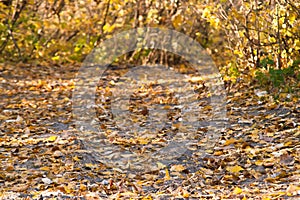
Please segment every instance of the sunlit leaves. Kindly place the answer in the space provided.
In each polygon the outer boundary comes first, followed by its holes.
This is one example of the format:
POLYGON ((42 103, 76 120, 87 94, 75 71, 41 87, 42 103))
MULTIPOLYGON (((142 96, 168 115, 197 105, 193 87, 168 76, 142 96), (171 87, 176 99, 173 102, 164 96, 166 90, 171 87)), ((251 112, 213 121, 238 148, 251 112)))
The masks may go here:
MULTIPOLYGON (((300 47, 299 36, 299 22, 297 12, 287 4, 282 4, 278 1, 265 1, 256 5, 255 1, 239 1, 233 5, 228 1, 195 1, 108 1, 67 1, 61 13, 54 13, 59 1, 40 1, 40 7, 34 8, 35 1, 30 1, 12 29, 17 44, 24 58, 46 60, 51 62, 38 62, 38 67, 24 65, 0 66, 0 92, 3 97, 0 103, 0 143, 1 147, 0 158, 1 165, 0 169, 1 199, 4 189, 25 194, 31 190, 30 194, 39 199, 41 193, 46 196, 55 190, 67 195, 99 198, 100 192, 103 198, 131 198, 155 199, 165 195, 171 195, 163 198, 205 198, 244 199, 248 198, 274 199, 299 196, 299 110, 299 83, 300 77, 297 59, 300 47), (97 158, 89 158, 90 151, 83 147, 71 128, 63 125, 70 125, 71 92, 74 88, 74 66, 58 66, 52 64, 79 61, 103 40, 122 30, 144 26, 159 26, 165 28, 172 28, 194 37, 215 56, 216 61, 224 75, 224 80, 231 83, 231 95, 228 100, 228 116, 232 125, 222 135, 220 143, 209 153, 200 151, 206 146, 205 139, 200 139, 208 131, 204 128, 199 128, 199 137, 186 154, 185 158, 170 165, 154 161, 150 164, 157 167, 158 171, 147 174, 128 174, 128 179, 120 169, 110 169, 103 163, 97 163, 97 158), (258 89, 249 83, 247 77, 240 75, 248 73, 252 76, 260 75, 258 81, 268 89, 258 89), (274 87, 283 84, 287 86, 275 91, 274 87), (278 69, 280 61, 283 69, 278 69), (259 66, 253 61, 259 61, 259 66), (278 95, 272 96, 272 92, 278 95)), ((128 148, 143 147, 136 151, 139 155, 146 151, 145 145, 165 145, 168 132, 162 132, 150 138, 139 135, 129 138, 123 138, 115 131, 109 130, 108 126, 102 125, 105 135, 112 145, 128 148)), ((9 9, 1 4, 0 23, 0 46, 5 41, 9 31, 5 20, 11 25, 16 6, 9 9)), ((160 93, 150 87, 141 89, 140 95, 151 96, 151 103, 175 103, 174 99, 162 97, 160 93)), ((9 35, 9 41, 0 59, 10 59, 16 57, 16 46, 9 35)), ((136 121, 143 119, 149 111, 144 105, 136 104, 132 111, 137 113, 136 121)), ((110 81, 108 86, 101 89, 104 99, 110 96, 117 81, 110 81)), ((184 132, 184 127, 179 123, 173 123, 169 129, 184 132)), ((200 105, 203 112, 208 112, 213 108, 209 105, 200 105)), ((17 199, 9 192, 8 197, 17 199)), ((133 59, 139 60, 139 55, 135 55, 133 59)), ((169 110, 170 106, 165 105, 164 109, 169 110)), ((148 50, 144 56, 150 55, 148 50)), ((198 79, 190 81, 202 81, 198 79)))
POLYGON ((293 4, 287 4, 280 1, 275 1, 271 4, 264 2, 258 2, 254 1, 246 2, 244 1, 230 7, 229 11, 223 8, 229 5, 224 3, 217 12, 221 12, 218 15, 221 20, 220 26, 226 31, 230 48, 235 57, 240 69, 238 70, 243 70, 244 67, 259 67, 260 61, 268 57, 275 61, 274 68, 283 68, 291 66, 291 63, 299 57, 299 53, 295 51, 297 45, 295 45, 299 39, 299 32, 295 26, 299 22, 295 17, 297 13, 293 4))
POLYGON ((50 136, 47 140, 50 142, 54 142, 57 138, 57 136, 50 136))
POLYGON ((171 168, 172 171, 181 172, 186 169, 183 165, 173 165, 171 168))
POLYGON ((231 173, 238 173, 243 170, 245 170, 240 166, 236 165, 234 166, 230 166, 226 167, 226 170, 230 172, 231 173))
MULTIPOLYGON (((70 93, 74 87, 74 81, 56 78, 58 70, 52 71, 53 76, 49 77, 48 73, 43 74, 41 68, 27 68, 23 66, 2 67, 3 74, 13 74, 17 76, 26 74, 30 77, 33 73, 38 78, 23 79, 16 82, 4 76, 0 77, 3 85, 1 92, 8 97, 2 103, 0 133, 0 144, 3 150, 0 155, 1 166, 0 178, 6 181, 4 188, 8 188, 16 193, 27 193, 30 188, 36 188, 34 195, 38 198, 41 194, 45 196, 50 195, 46 188, 50 187, 64 195, 74 196, 81 195, 92 195, 99 197, 96 191, 100 191, 106 198, 118 196, 126 198, 141 195, 146 198, 151 194, 152 198, 168 195, 178 198, 192 198, 219 197, 230 199, 234 198, 255 197, 268 198, 288 196, 295 197, 299 192, 299 186, 297 181, 299 176, 299 151, 297 147, 299 143, 299 101, 296 97, 292 102, 276 102, 269 93, 262 89, 256 90, 248 86, 243 91, 237 90, 228 100, 228 113, 232 126, 222 134, 222 138, 215 150, 208 154, 201 151, 205 142, 205 138, 195 142, 188 150, 194 153, 186 152, 186 157, 170 165, 165 163, 163 159, 159 162, 154 161, 149 163, 158 170, 147 174, 127 174, 129 178, 125 178, 124 171, 117 169, 110 169, 103 163, 98 163, 93 159, 89 158, 90 152, 81 146, 78 138, 73 137, 72 129, 59 131, 49 128, 51 119, 68 118, 69 114, 70 93), (249 181, 251 188, 243 185, 244 181, 249 181), (21 91, 26 91, 35 96, 29 97, 21 91), (90 183, 95 177, 96 183, 90 183), (8 68, 13 73, 6 73, 8 68), (79 180, 78 175, 83 175, 79 180)), ((138 136, 127 139, 119 136, 117 132, 110 130, 106 127, 108 140, 114 145, 129 148, 142 147, 148 145, 164 145, 166 141, 164 133, 160 133, 151 138, 138 136)), ((104 86, 100 89, 104 97, 109 97, 118 82, 109 80, 108 87, 104 86)), ((151 87, 140 88, 141 95, 159 97, 161 90, 155 90, 151 87)), ((196 77, 191 82, 202 82, 201 77, 196 77)), ((210 110, 211 106, 202 104, 203 110, 210 110)), ((141 148, 138 152, 140 156, 145 149, 141 148)), ((69 72, 63 76, 73 78, 69 72)), ((199 133, 204 134, 206 129, 200 129, 199 133)), ((156 98, 152 98, 154 104, 156 98)))
POLYGON ((111 24, 106 23, 103 27, 104 32, 109 33, 110 33, 114 30, 115 26, 113 25, 109 25, 111 24))
POLYGON ((240 188, 238 187, 234 188, 234 191, 233 192, 235 195, 240 194, 244 191, 240 188))
POLYGON ((182 14, 177 14, 179 15, 174 16, 172 20, 173 25, 175 28, 176 29, 177 29, 181 26, 183 22, 183 18, 182 14))

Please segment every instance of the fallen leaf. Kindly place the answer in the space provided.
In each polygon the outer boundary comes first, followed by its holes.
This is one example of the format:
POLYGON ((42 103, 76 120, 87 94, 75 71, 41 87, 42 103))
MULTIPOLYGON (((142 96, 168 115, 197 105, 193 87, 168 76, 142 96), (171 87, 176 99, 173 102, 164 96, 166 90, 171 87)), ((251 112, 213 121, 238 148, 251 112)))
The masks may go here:
POLYGON ((182 165, 174 165, 171 167, 171 171, 181 172, 181 171, 185 170, 185 167, 182 165))
POLYGON ((74 156, 73 159, 75 161, 80 161, 80 157, 79 159, 78 156, 74 156))
POLYGON ((42 178, 42 180, 45 184, 49 184, 48 185, 52 183, 52 180, 46 177, 47 178, 42 178))
POLYGON ((166 167, 166 165, 162 164, 164 163, 158 162, 157 161, 157 165, 159 169, 167 168, 166 167))
POLYGON ((166 167, 165 172, 165 177, 164 178, 166 181, 171 179, 169 173, 168 169, 166 167))
POLYGON ((40 168, 40 170, 45 171, 49 171, 51 169, 47 166, 44 166, 40 168))
POLYGON ((225 141, 224 146, 228 146, 235 143, 236 141, 236 139, 234 138, 230 138, 230 139, 225 141))
POLYGON ((238 187, 234 187, 236 188, 233 190, 233 193, 237 195, 238 194, 240 194, 244 191, 240 188, 238 187))
POLYGON ((232 173, 238 173, 243 170, 244 170, 241 166, 237 165, 233 166, 228 166, 227 165, 226 170, 232 173))
POLYGON ((57 136, 53 135, 54 136, 50 136, 47 140, 50 142, 54 142, 57 138, 57 136))
POLYGON ((184 190, 182 191, 182 195, 184 198, 188 198, 189 196, 189 195, 188 191, 184 190))
POLYGON ((286 190, 287 195, 289 196, 300 195, 300 186, 296 186, 292 184, 290 184, 288 188, 286 190))

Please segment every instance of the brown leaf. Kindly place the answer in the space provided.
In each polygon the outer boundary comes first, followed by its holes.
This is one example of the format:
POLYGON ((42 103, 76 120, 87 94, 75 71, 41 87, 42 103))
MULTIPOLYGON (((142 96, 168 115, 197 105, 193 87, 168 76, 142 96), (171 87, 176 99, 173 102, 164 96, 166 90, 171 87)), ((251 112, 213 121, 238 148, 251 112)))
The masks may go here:
POLYGON ((287 165, 293 165, 295 160, 294 159, 293 157, 286 153, 280 156, 280 163, 287 165))

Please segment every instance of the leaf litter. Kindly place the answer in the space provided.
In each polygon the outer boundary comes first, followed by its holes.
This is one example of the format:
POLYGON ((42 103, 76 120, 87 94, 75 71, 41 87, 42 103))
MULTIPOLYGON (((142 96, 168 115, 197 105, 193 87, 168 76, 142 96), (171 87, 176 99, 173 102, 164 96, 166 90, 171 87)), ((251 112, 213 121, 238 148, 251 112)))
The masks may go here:
MULTIPOLYGON (((122 168, 124 161, 119 167, 109 166, 99 158, 93 148, 87 148, 87 144, 74 127, 71 114, 71 98, 77 66, 31 66, 19 63, 19 65, 1 65, 0 88, 2 99, 0 103, 0 198, 5 199, 73 198, 78 197, 85 199, 120 199, 129 198, 152 199, 186 198, 245 199, 251 198, 274 199, 300 196, 300 107, 299 94, 295 94, 291 101, 277 100, 265 93, 257 95, 257 86, 246 83, 237 83, 227 95, 227 114, 230 124, 222 134, 219 144, 209 153, 202 151, 207 143, 205 135, 207 131, 206 125, 198 129, 197 136, 180 157, 168 157, 166 153, 172 149, 164 149, 175 137, 180 147, 185 138, 191 135, 184 135, 184 127, 178 131, 182 127, 174 122, 180 117, 177 112, 166 105, 166 110, 171 110, 169 115, 170 126, 162 127, 155 136, 145 133, 141 135, 127 134, 116 130, 110 115, 101 116, 109 107, 98 111, 100 120, 107 122, 100 124, 104 134, 97 136, 90 133, 91 141, 99 140, 111 144, 111 148, 104 151, 112 158, 122 151, 127 152, 129 158, 134 153, 137 159, 150 152, 144 159, 149 160, 153 170, 146 173, 141 172, 135 173, 122 168), (167 156, 155 159, 155 154, 167 156), (159 150, 167 151, 159 154, 159 150)), ((176 104, 176 100, 162 96, 159 85, 148 85, 135 93, 136 99, 131 106, 132 118, 143 124, 149 111, 149 105, 166 101, 170 104, 176 104)), ((104 99, 109 98, 109 90, 113 90, 113 85, 118 83, 117 79, 126 69, 117 69, 106 76, 108 81, 104 81, 98 91, 105 89, 104 99)), ((199 98, 207 98, 207 91, 203 84, 198 84, 199 98)), ((210 114, 209 102, 201 101, 203 113, 210 114)), ((103 106, 110 106, 105 99, 103 106)), ((124 163, 128 167, 130 162, 124 163)))

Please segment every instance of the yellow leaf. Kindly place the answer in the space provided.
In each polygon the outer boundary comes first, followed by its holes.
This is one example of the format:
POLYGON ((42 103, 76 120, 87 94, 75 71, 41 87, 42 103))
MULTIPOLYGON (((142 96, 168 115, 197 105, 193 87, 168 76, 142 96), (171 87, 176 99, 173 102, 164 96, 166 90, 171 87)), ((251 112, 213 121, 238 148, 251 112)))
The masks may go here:
POLYGON ((237 165, 233 166, 230 166, 226 167, 226 170, 232 173, 237 173, 243 170, 244 170, 241 166, 237 165))
POLYGON ((142 145, 145 145, 149 143, 149 140, 146 138, 138 138, 138 143, 142 145))
POLYGON ((271 103, 267 105, 269 109, 272 109, 270 110, 277 108, 279 106, 275 103, 271 103))
POLYGON ((80 161, 80 159, 76 156, 74 156, 73 159, 75 161, 80 161))
POLYGON ((57 136, 50 136, 48 139, 49 142, 54 142, 57 138, 57 136))
POLYGON ((152 197, 150 196, 145 196, 147 197, 142 197, 142 200, 152 200, 152 197))
POLYGON ((69 194, 74 190, 70 187, 65 185, 66 186, 63 186, 66 193, 69 194))
POLYGON ((289 141, 283 144, 285 145, 283 146, 287 147, 292 145, 294 143, 291 141, 289 141))
POLYGON ((241 188, 237 187, 236 187, 233 192, 233 193, 237 195, 237 194, 241 194, 243 191, 241 188))
POLYGON ((238 55, 239 57, 243 57, 243 53, 242 52, 238 50, 234 50, 234 54, 238 55))
POLYGON ((185 190, 183 190, 183 194, 181 195, 185 198, 188 198, 189 197, 189 193, 185 190))
POLYGON ((111 24, 106 23, 103 27, 104 32, 108 33, 112 32, 115 28, 115 27, 114 23, 113 25, 109 25, 111 24))
POLYGON ((79 187, 80 191, 86 191, 87 190, 87 186, 83 184, 80 184, 80 189, 79 187))
POLYGON ((300 187, 296 186, 292 184, 290 185, 289 186, 286 190, 286 192, 288 196, 292 196, 296 195, 300 193, 300 187))
POLYGON ((8 119, 8 117, 4 115, 1 115, 0 113, 0 120, 4 120, 8 119))
POLYGON ((120 193, 120 195, 124 197, 127 196, 127 197, 130 196, 136 196, 136 194, 132 192, 128 191, 125 192, 120 193))
POLYGON ((255 164, 259 166, 260 166, 264 163, 263 162, 262 160, 259 160, 255 161, 255 164))
POLYGON ((273 37, 269 37, 269 41, 273 43, 277 42, 275 41, 277 40, 273 37))
POLYGON ((262 197, 262 200, 272 200, 268 197, 262 197))
POLYGON ((228 139, 230 140, 226 140, 226 143, 225 141, 224 146, 228 146, 236 142, 236 139, 232 138, 228 139))
POLYGON ((190 79, 190 80, 192 83, 201 82, 203 81, 203 77, 201 76, 195 76, 190 79))
POLYGON ((211 15, 210 11, 208 7, 206 7, 202 12, 202 18, 210 18, 211 16, 211 15))
POLYGON ((268 133, 267 134, 268 137, 273 137, 274 135, 274 133, 272 132, 268 133))
POLYGON ((287 98, 288 94, 289 93, 280 93, 279 96, 280 98, 285 99, 287 98))
POLYGON ((79 52, 82 48, 78 46, 77 45, 74 49, 74 52, 79 52))
POLYGON ((159 169, 167 168, 165 167, 167 166, 162 163, 158 162, 157 162, 157 165, 159 169))
POLYGON ((223 151, 215 151, 214 154, 216 156, 218 156, 223 155, 223 151))
POLYGON ((172 20, 173 25, 175 28, 179 28, 182 24, 183 19, 181 14, 179 14, 175 16, 172 20))
POLYGON ((186 169, 185 168, 183 165, 173 165, 171 168, 172 171, 180 172, 186 169))
POLYGON ((274 117, 274 115, 267 115, 266 114, 265 119, 270 119, 274 117))
POLYGON ((95 168, 97 165, 91 163, 87 163, 86 162, 85 167, 91 168, 95 168))
POLYGON ((53 56, 52 59, 54 61, 58 61, 60 58, 60 56, 53 56))
POLYGON ((168 169, 166 167, 165 172, 165 178, 163 179, 167 180, 165 181, 170 180, 170 177, 168 169))

